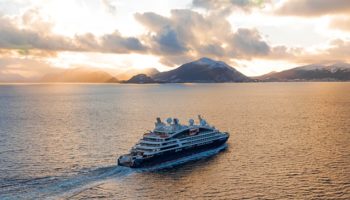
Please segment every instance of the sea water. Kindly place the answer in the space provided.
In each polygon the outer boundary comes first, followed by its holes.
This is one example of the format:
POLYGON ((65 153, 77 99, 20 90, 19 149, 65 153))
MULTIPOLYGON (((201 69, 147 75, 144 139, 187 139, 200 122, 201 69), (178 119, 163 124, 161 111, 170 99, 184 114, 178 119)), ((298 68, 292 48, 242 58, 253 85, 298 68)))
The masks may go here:
POLYGON ((79 199, 92 198, 127 199, 318 199, 350 199, 350 83, 228 83, 226 84, 165 84, 135 85, 113 84, 34 84, 0 85, 0 199, 58 199, 62 198, 79 199), (188 123, 189 118, 195 118, 199 113, 211 124, 220 130, 231 132, 225 151, 218 153, 221 149, 214 150, 192 157, 148 169, 133 169, 116 166, 118 156, 127 152, 140 138, 146 132, 153 129, 155 118, 178 117, 181 123, 188 123))

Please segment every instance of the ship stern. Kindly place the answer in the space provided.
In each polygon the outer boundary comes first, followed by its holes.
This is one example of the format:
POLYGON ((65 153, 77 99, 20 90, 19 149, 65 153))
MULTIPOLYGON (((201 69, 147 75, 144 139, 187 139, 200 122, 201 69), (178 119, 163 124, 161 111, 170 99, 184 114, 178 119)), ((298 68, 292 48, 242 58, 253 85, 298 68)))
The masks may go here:
POLYGON ((118 167, 119 166, 132 167, 133 165, 133 159, 131 155, 127 154, 120 156, 117 160, 118 167))

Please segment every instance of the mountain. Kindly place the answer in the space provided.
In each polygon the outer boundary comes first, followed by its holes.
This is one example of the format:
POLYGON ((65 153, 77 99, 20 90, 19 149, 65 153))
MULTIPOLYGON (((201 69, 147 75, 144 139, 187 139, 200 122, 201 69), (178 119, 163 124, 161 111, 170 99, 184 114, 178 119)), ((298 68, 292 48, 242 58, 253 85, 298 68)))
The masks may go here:
POLYGON ((134 76, 133 77, 126 81, 123 82, 126 83, 132 83, 141 84, 154 83, 158 83, 150 77, 145 74, 139 74, 134 76))
POLYGON ((350 81, 350 64, 344 63, 335 63, 333 64, 314 64, 298 67, 291 69, 279 72, 274 72, 257 77, 255 79, 263 81, 350 81))
POLYGON ((48 74, 44 76, 41 80, 41 82, 72 82, 91 83, 104 83, 108 82, 111 83, 118 82, 118 80, 114 77, 108 73, 100 70, 92 69, 79 68, 76 68, 72 69, 68 69, 63 71, 63 72, 48 74))
POLYGON ((152 76, 160 72, 155 68, 145 68, 143 69, 131 69, 124 71, 119 72, 114 75, 120 80, 127 80, 136 75, 140 74, 144 74, 148 76, 152 76))
POLYGON ((21 83, 32 82, 36 80, 34 79, 27 78, 17 74, 9 74, 1 73, 0 71, 0 83, 21 83))
POLYGON ((201 58, 201 59, 188 63, 184 64, 177 68, 173 70, 158 73, 151 77, 156 81, 161 82, 179 83, 186 82, 210 83, 219 82, 240 82, 249 81, 250 79, 235 69, 223 62, 219 61, 215 61, 211 59, 207 58, 201 58))

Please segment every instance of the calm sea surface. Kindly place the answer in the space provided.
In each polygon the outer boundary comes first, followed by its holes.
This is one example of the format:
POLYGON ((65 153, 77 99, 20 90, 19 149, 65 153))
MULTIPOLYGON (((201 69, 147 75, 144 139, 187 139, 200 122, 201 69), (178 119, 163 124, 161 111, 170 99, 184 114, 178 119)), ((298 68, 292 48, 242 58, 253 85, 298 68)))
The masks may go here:
POLYGON ((121 199, 324 199, 350 199, 350 83, 249 83, 245 84, 174 84, 152 85, 121 85, 117 84, 87 85, 72 84, 4 85, 0 86, 0 199, 23 199, 64 198, 77 199, 98 198, 121 199), (223 131, 229 131, 231 134, 226 151, 182 165, 177 165, 169 168, 138 171, 116 166, 116 158, 130 149, 135 144, 145 131, 153 129, 155 118, 179 117, 180 122, 187 123, 189 118, 195 118, 199 114, 204 115, 208 122, 223 131))

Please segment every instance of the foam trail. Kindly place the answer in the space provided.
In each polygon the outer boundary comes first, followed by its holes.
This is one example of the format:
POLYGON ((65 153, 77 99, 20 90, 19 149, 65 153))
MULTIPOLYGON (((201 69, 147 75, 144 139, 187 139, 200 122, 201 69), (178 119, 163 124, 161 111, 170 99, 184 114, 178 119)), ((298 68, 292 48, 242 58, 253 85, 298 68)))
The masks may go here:
POLYGON ((163 163, 155 166, 142 168, 132 169, 130 168, 117 166, 115 170, 117 171, 121 170, 116 177, 116 173, 114 172, 106 173, 102 175, 104 176, 99 176, 95 181, 88 184, 83 185, 82 187, 78 187, 71 190, 62 195, 59 196, 60 198, 65 197, 63 198, 68 198, 76 195, 84 191, 85 190, 104 183, 107 179, 117 178, 119 179, 123 177, 120 173, 124 176, 129 175, 136 172, 137 173, 147 172, 151 171, 155 171, 168 168, 172 168, 177 166, 191 161, 198 160, 213 156, 214 155, 227 148, 227 144, 225 144, 217 148, 206 151, 193 155, 185 157, 175 160, 163 163), (109 174, 114 175, 110 177, 111 176, 109 174))
POLYGON ((107 179, 118 178, 118 179, 136 172, 139 173, 151 171, 155 171, 163 169, 170 168, 192 161, 206 158, 214 155, 227 148, 227 143, 217 148, 193 155, 185 157, 175 160, 167 162, 151 167, 133 169, 125 167, 117 166, 111 169, 112 170, 107 170, 103 173, 96 175, 91 176, 93 177, 82 177, 81 179, 73 180, 69 180, 64 182, 58 186, 58 190, 55 191, 60 193, 61 189, 70 189, 62 194, 53 197, 54 199, 59 198, 68 198, 76 195, 88 189, 104 183, 107 179))
POLYGON ((92 188, 104 183, 106 180, 114 178, 121 178, 129 175, 133 173, 133 170, 130 168, 119 166, 114 166, 109 169, 105 171, 100 169, 97 169, 102 171, 102 173, 95 174, 83 176, 78 178, 73 178, 65 181, 50 189, 49 199, 57 199, 68 198, 76 195, 84 191, 85 190, 92 188))
POLYGON ((155 171, 168 168, 172 168, 177 166, 191 161, 203 159, 214 155, 225 149, 228 146, 225 143, 223 146, 193 155, 185 157, 175 160, 167 162, 154 166, 150 167, 133 169, 128 167, 116 166, 103 167, 85 172, 74 176, 55 181, 49 184, 43 183, 43 185, 38 185, 39 189, 35 189, 24 194, 16 194, 15 196, 11 196, 7 199, 23 199, 21 198, 30 199, 66 199, 75 196, 80 193, 86 190, 97 186, 106 182, 107 180, 116 178, 120 180, 125 177, 134 173, 139 173, 151 171, 155 171))
MULTIPOLYGON (((111 178, 120 178, 129 175, 134 171, 131 169, 126 167, 116 166, 110 166, 108 167, 103 167, 85 172, 80 174, 58 180, 48 184, 42 183, 44 184, 37 183, 36 188, 27 188, 27 191, 23 193, 17 192, 11 195, 3 196, 3 198, 8 199, 62 199, 67 198, 81 192, 85 190, 96 186, 111 178)), ((0 194, 0 199, 2 198, 0 194)))

